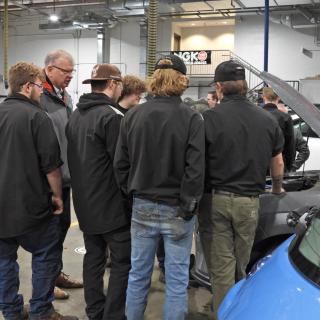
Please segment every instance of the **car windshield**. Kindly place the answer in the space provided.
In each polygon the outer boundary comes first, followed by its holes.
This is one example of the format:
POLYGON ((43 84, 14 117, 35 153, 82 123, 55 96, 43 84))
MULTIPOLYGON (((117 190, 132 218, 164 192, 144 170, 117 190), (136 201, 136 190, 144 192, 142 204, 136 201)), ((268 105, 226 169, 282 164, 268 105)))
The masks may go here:
POLYGON ((318 267, 320 267, 320 220, 319 218, 315 218, 311 226, 308 231, 307 231, 300 244, 299 249, 300 253, 309 261, 313 264, 318 267))
POLYGON ((313 220, 310 226, 306 232, 302 237, 298 237, 296 241, 290 250, 290 256, 291 260, 300 272, 301 272, 310 280, 315 284, 320 285, 320 216, 318 213, 313 220))

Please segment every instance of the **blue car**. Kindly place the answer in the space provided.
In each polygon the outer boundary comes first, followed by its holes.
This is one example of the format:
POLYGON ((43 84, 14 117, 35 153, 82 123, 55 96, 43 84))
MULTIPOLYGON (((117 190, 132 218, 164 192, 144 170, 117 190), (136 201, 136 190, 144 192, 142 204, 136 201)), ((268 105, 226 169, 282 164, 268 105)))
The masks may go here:
POLYGON ((258 262, 247 278, 239 282, 231 288, 220 307, 218 311, 218 320, 316 320, 320 320, 320 209, 312 209, 312 218, 307 229, 299 235, 293 235, 283 243, 273 252, 258 262))

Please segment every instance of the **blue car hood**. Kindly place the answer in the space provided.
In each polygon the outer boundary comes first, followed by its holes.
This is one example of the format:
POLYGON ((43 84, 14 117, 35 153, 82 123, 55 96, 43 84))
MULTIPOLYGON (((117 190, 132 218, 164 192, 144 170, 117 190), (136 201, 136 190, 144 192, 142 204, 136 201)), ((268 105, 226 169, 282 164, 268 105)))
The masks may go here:
POLYGON ((304 319, 309 320, 320 320, 320 288, 314 285, 295 269, 289 260, 288 253, 289 246, 294 237, 294 235, 288 239, 266 259, 263 259, 255 272, 247 278, 236 284, 228 293, 219 309, 218 316, 218 320, 300 320, 304 319))

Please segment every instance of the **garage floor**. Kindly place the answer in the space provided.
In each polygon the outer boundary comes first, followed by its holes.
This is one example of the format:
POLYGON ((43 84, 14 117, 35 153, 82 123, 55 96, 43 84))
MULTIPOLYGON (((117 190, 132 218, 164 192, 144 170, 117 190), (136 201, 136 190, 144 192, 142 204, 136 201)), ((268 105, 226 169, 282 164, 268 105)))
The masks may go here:
MULTIPOLYGON (((74 213, 73 212, 72 217, 73 222, 69 231, 65 242, 64 257, 64 272, 71 275, 76 278, 81 278, 82 274, 82 265, 83 255, 76 252, 75 249, 80 248, 80 253, 83 246, 82 233, 78 227, 74 213)), ((157 266, 155 267, 152 279, 152 284, 149 296, 147 309, 145 315, 145 320, 158 320, 162 319, 162 307, 164 300, 164 295, 165 285, 158 281, 159 273, 157 266)), ((205 320, 212 319, 212 314, 204 307, 210 298, 209 292, 206 288, 189 288, 189 313, 187 319, 191 320, 205 320)), ((73 289, 71 290, 66 290, 70 295, 70 299, 63 301, 55 301, 54 304, 57 311, 64 315, 73 315, 77 316, 82 320, 87 319, 85 312, 85 305, 83 295, 83 289, 73 289)), ((21 249, 19 252, 20 276, 20 290, 23 294, 25 299, 26 304, 31 297, 31 271, 30 254, 21 249)), ((109 273, 108 268, 105 277, 107 283, 109 273)), ((4 319, 1 314, 0 319, 4 319)))

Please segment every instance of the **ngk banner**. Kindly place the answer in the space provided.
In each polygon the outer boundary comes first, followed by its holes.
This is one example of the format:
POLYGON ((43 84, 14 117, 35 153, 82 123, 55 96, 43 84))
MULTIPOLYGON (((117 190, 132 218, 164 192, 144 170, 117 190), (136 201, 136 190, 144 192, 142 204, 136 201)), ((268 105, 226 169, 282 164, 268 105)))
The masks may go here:
POLYGON ((182 59, 186 65, 204 65, 211 64, 211 51, 209 50, 202 50, 198 51, 172 51, 170 52, 176 55, 182 59))

